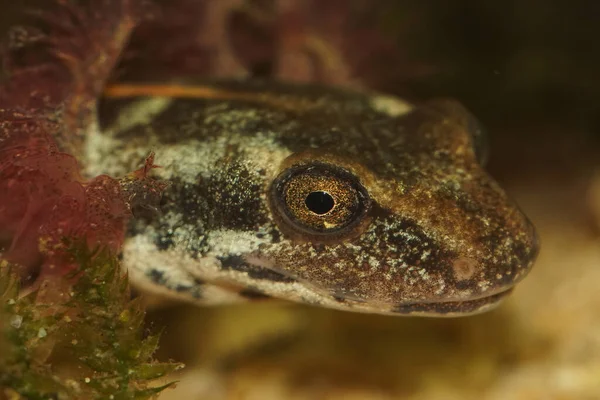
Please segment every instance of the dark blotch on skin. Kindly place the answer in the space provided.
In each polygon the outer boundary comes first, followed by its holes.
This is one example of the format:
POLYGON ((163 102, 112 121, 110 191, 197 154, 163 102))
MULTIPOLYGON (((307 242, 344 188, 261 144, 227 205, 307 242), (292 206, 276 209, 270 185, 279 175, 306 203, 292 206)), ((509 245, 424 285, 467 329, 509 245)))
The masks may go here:
POLYGON ((243 297, 249 300, 263 300, 270 299, 271 297, 253 288, 248 288, 243 290, 238 294, 243 297))
POLYGON ((191 295, 193 298, 199 300, 204 298, 203 293, 201 289, 201 286, 194 285, 194 286, 178 284, 174 288, 177 292, 181 293, 185 293, 191 295))
POLYGON ((154 269, 152 270, 151 270, 148 276, 152 281, 159 284, 165 282, 164 275, 165 274, 161 271, 159 271, 154 269))
POLYGON ((272 238, 272 243, 279 243, 281 240, 281 234, 279 230, 278 229, 274 229, 270 231, 270 234, 272 238))
POLYGON ((200 290, 203 282, 199 280, 196 280, 197 285, 192 286, 180 284, 173 286, 168 286, 168 280, 164 277, 164 272, 159 270, 153 269, 147 275, 149 279, 158 284, 162 286, 167 286, 176 291, 180 293, 187 293, 196 299, 202 299, 202 291, 200 290))
POLYGON ((158 236, 154 243, 159 250, 163 250, 164 251, 169 249, 173 247, 175 244, 170 233, 169 233, 162 235, 158 236))
POLYGON ((345 303, 346 301, 347 300, 343 297, 338 295, 334 295, 333 298, 333 299, 339 303, 345 303))
MULTIPOLYGON (((212 176, 210 180, 203 181, 198 187, 199 194, 204 197, 212 212, 212 227, 239 230, 254 231, 260 226, 267 222, 267 212, 261 197, 263 190, 263 179, 257 175, 258 171, 250 171, 240 162, 227 160, 223 160, 224 168, 219 173, 212 176)), ((242 157, 234 154, 233 159, 242 157)))
MULTIPOLYGON (((189 291, 192 287, 188 285, 186 285, 178 284, 175 288, 176 291, 181 292, 185 292, 189 291)), ((199 297, 199 294, 198 294, 194 292, 194 293, 191 294, 195 296, 193 297, 199 297)))
MULTIPOLYGON (((194 98, 196 99, 178 99, 177 102, 155 117, 152 122, 153 130, 160 133, 160 141, 164 144, 176 143, 192 139, 207 140, 221 136, 227 127, 234 124, 238 130, 254 136, 257 131, 271 131, 279 129, 290 121, 289 116, 277 109, 269 110, 262 110, 262 119, 259 121, 242 117, 237 118, 233 117, 226 122, 218 118, 213 118, 216 111, 212 108, 216 103, 210 99, 194 98)), ((100 103, 101 125, 103 129, 109 126, 119 114, 119 109, 129 104, 132 100, 113 99, 100 103)), ((237 102, 233 103, 220 103, 218 113, 225 114, 234 111, 256 110, 256 102, 237 102)), ((137 138, 147 136, 146 128, 142 126, 137 126, 124 132, 120 132, 119 137, 126 141, 132 137, 137 138)))
POLYGON ((234 162, 227 165, 221 173, 213 175, 210 179, 204 179, 198 178, 198 184, 190 185, 175 179, 170 181, 171 187, 165 192, 162 210, 163 215, 171 211, 182 215, 182 223, 196 228, 198 237, 203 236, 208 230, 217 229, 254 230, 266 221, 266 210, 260 198, 263 189, 249 171, 239 163, 234 162))
POLYGON ((221 261, 222 269, 227 270, 233 270, 241 272, 246 272, 248 276, 254 279, 265 280, 275 282, 285 282, 292 283, 296 281, 296 280, 274 271, 249 264, 242 257, 236 256, 225 257, 219 258, 219 261, 221 261))
MULTIPOLYGON (((210 179, 203 180, 198 177, 198 184, 193 185, 185 183, 178 179, 169 180, 170 186, 165 192, 162 200, 160 213, 143 216, 130 225, 127 236, 133 236, 141 232, 148 225, 153 225, 158 235, 154 241, 158 249, 167 250, 175 246, 172 233, 180 226, 185 226, 186 231, 190 231, 190 238, 184 239, 189 255, 195 258, 207 250, 206 238, 209 231, 217 229, 229 229, 247 231, 255 231, 267 221, 267 210, 261 199, 262 188, 255 176, 258 172, 250 172, 238 162, 227 163, 223 161, 226 166, 221 173, 213 175, 210 179), (181 221, 174 225, 170 225, 164 216, 172 212, 180 217, 181 221)), ((280 240, 278 232, 272 232, 276 241, 280 240)))

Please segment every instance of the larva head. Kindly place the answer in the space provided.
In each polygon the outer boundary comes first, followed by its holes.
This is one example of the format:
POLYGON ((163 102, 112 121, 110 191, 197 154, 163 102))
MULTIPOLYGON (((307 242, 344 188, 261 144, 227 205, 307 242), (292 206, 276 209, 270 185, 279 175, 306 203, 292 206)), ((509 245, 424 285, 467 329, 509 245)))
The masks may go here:
POLYGON ((537 253, 537 238, 532 224, 481 167, 483 151, 480 127, 463 107, 447 100, 415 107, 396 99, 308 87, 225 83, 214 86, 169 86, 169 97, 109 99, 103 107, 104 132, 89 141, 88 162, 94 173, 117 173, 133 166, 127 164, 153 149, 161 168, 156 175, 172 184, 163 198, 161 214, 142 217, 132 224, 123 259, 135 278, 149 287, 200 299, 206 302, 231 300, 250 295, 262 295, 354 311, 407 314, 460 315, 482 311, 497 303, 529 270, 537 253))

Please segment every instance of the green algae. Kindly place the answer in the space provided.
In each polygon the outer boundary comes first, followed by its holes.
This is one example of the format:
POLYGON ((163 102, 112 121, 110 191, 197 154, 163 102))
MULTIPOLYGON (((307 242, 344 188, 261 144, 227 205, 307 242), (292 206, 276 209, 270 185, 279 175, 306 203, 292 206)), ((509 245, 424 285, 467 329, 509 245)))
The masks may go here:
POLYGON ((131 299, 127 276, 121 272, 118 260, 107 250, 90 251, 85 245, 71 245, 70 252, 78 268, 67 277, 50 280, 31 293, 22 295, 16 267, 2 260, 0 267, 0 397, 36 399, 149 399, 174 383, 155 385, 155 381, 182 367, 180 363, 155 361, 154 356, 159 340, 159 334, 146 334, 144 324, 145 311, 137 299, 131 299))

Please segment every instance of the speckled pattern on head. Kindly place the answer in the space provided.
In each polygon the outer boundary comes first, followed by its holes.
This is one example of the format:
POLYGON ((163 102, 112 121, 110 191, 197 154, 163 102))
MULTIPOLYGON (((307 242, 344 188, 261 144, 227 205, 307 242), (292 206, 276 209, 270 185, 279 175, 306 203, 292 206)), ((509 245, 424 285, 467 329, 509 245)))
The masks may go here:
MULTIPOLYGON (((230 81, 205 85, 186 83, 157 97, 149 86, 139 85, 139 93, 119 94, 117 85, 100 104, 101 130, 87 137, 85 164, 91 176, 104 173, 119 175, 136 168, 150 151, 156 152, 156 176, 171 183, 165 193, 158 214, 138 210, 124 246, 123 261, 136 285, 146 290, 208 304, 232 302, 249 298, 273 297, 344 310, 387 314, 462 315, 484 311, 497 304, 530 269, 538 251, 537 237, 533 226, 478 162, 479 128, 474 118, 457 102, 442 100, 416 106, 395 98, 312 86, 230 81), (349 209, 339 215, 349 219, 342 229, 327 223, 313 232, 288 216, 275 186, 294 191, 285 179, 297 171, 304 171, 318 177, 305 182, 319 182, 319 173, 345 180, 341 188, 352 187, 366 196, 348 197, 349 209), (207 88, 210 96, 193 96, 195 88, 207 88), (360 205, 364 213, 352 211, 360 205)), ((332 213, 343 207, 336 202, 332 213)), ((314 188, 327 194, 326 188, 314 188)))

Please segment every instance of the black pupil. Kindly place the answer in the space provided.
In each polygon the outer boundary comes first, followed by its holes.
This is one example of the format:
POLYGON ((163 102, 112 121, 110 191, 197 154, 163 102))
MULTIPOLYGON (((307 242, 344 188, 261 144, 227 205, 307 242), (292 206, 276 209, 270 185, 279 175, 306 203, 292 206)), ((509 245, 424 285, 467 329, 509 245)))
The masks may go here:
POLYGON ((308 209, 314 213, 320 215, 326 214, 333 209, 335 203, 333 197, 329 193, 322 191, 314 191, 309 194, 305 199, 305 203, 308 209))

